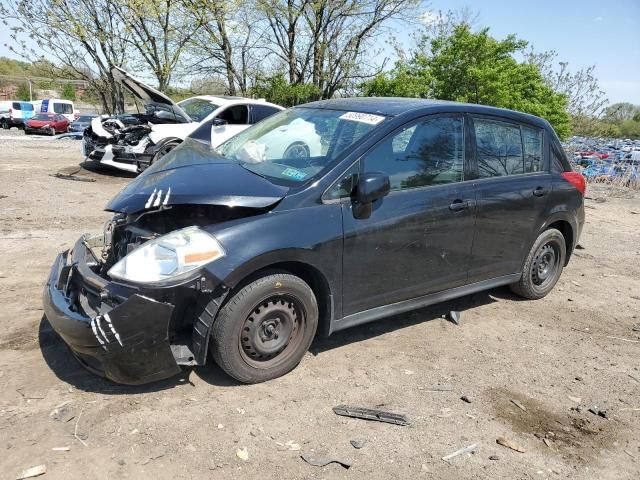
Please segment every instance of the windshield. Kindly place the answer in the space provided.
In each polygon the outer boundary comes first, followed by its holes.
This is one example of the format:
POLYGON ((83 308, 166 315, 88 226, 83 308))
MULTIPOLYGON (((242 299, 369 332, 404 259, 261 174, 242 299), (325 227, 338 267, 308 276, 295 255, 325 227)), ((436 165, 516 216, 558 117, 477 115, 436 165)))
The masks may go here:
MULTIPOLYGON (((340 154, 360 140, 387 117, 357 112, 299 107, 278 113, 237 135, 220 146, 217 151, 228 160, 234 162, 255 173, 268 178, 297 182, 303 182, 327 169, 340 154)), ((212 130, 214 136, 216 127, 212 130)))
POLYGON ((95 116, 81 116, 75 121, 82 123, 90 123, 95 116))
POLYGON ((194 122, 200 122, 206 118, 210 114, 220 106, 214 104, 207 100, 195 98, 194 99, 190 99, 177 103, 189 116, 194 122))
POLYGON ((43 113, 44 114, 38 114, 33 117, 34 120, 55 121, 55 115, 43 113))

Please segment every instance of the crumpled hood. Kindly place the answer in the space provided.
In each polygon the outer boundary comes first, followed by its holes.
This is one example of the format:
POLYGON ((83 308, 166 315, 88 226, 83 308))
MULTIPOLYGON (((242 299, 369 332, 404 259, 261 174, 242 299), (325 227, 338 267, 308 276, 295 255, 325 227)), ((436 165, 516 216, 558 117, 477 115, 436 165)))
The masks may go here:
POLYGON ((174 102, 167 96, 161 92, 135 78, 121 68, 114 66, 111 70, 114 79, 120 83, 135 97, 141 100, 145 106, 152 105, 163 105, 167 106, 175 112, 189 121, 192 121, 188 115, 174 102))
POLYGON ((129 214, 174 205, 217 205, 233 207, 266 208, 279 202, 289 192, 287 187, 276 185, 244 168, 221 157, 200 142, 188 140, 173 150, 135 179, 110 201, 105 210, 129 214))

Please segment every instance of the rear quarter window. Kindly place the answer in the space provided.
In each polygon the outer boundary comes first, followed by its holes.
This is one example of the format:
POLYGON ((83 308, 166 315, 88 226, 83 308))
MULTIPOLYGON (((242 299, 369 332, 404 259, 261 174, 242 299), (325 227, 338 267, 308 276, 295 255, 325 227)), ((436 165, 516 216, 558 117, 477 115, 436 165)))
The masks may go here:
POLYGON ((522 136, 524 155, 524 169, 525 173, 531 173, 543 171, 543 133, 540 129, 522 125, 522 136))

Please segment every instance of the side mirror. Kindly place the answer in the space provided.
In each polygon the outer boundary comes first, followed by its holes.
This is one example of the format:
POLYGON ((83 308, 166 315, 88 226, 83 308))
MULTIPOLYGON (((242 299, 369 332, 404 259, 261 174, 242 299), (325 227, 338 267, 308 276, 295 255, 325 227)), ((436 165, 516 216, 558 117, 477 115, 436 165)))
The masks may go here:
POLYGON ((224 126, 228 124, 229 123, 225 120, 220 118, 214 118, 212 122, 212 126, 217 127, 224 126))
POLYGON ((390 192, 390 182, 389 177, 385 174, 376 172, 361 174, 356 187, 355 200, 361 204, 369 204, 376 200, 385 196, 390 192))

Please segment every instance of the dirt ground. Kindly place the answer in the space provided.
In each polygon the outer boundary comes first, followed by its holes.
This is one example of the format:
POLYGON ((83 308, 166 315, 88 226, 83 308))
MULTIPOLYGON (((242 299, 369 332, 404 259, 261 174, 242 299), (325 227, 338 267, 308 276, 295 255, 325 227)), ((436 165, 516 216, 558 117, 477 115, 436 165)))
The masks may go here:
POLYGON ((131 178, 108 171, 79 172, 96 182, 77 182, 52 177, 57 171, 76 171, 81 158, 79 142, 24 138, 14 130, 0 134, 0 433, 0 478, 15 479, 23 469, 44 464, 51 479, 154 478, 191 479, 220 478, 381 478, 640 479, 640 195, 590 186, 587 202, 587 221, 581 244, 554 291, 542 301, 521 301, 502 288, 345 331, 325 340, 316 340, 299 367, 283 378, 254 386, 237 385, 213 365, 186 372, 179 378, 143 387, 118 386, 83 371, 43 318, 41 291, 55 254, 71 245, 82 232, 99 232, 109 215, 101 209, 131 178), (411 426, 399 426, 336 416, 331 407, 342 404, 379 408, 409 416, 411 426), (348 470, 336 463, 320 468, 303 462, 301 454, 328 456, 353 464, 348 470), (460 327, 440 317, 450 309, 463 311, 460 327), (463 454, 444 462, 441 457, 476 443, 475 454, 463 454), (503 435, 525 449, 523 454, 495 443, 503 435), (587 411, 593 405, 606 410, 608 419, 587 411), (365 441, 364 448, 354 449, 349 440, 365 441), (239 459, 236 451, 246 448, 248 460, 239 459), (437 386, 451 386, 451 391, 429 391, 437 386))

